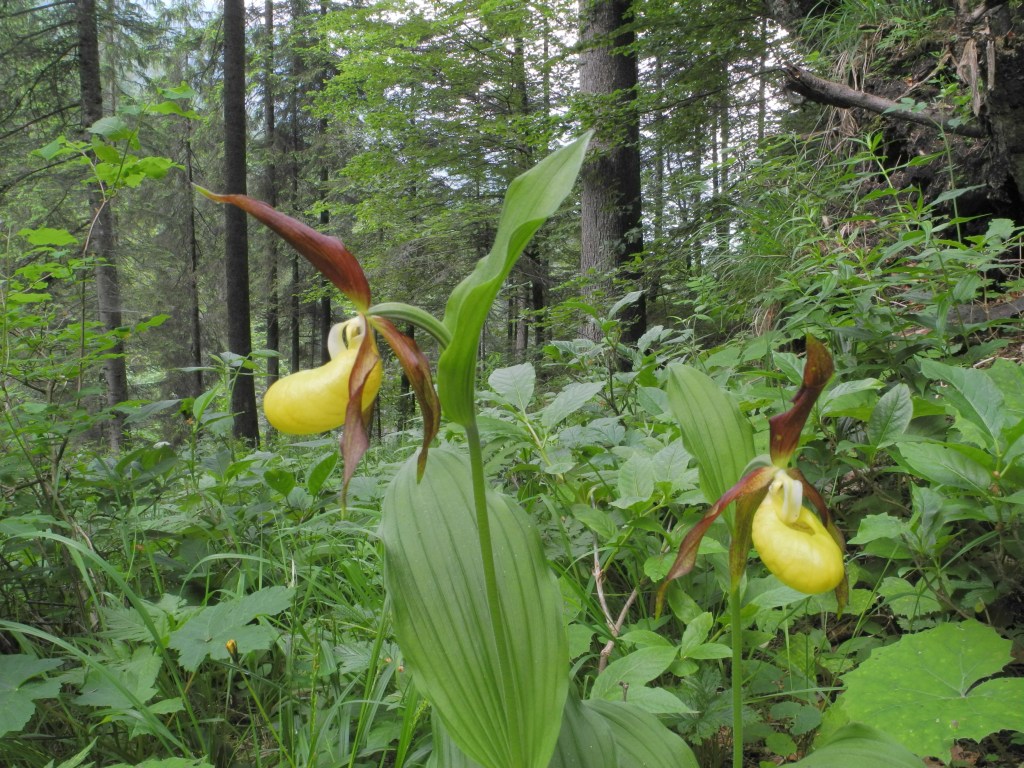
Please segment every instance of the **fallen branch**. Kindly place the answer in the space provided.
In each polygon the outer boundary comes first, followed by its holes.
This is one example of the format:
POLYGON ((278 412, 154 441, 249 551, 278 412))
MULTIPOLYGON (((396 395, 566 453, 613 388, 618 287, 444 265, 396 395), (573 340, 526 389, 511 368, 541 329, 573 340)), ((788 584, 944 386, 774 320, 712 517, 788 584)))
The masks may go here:
POLYGON ((842 108, 858 108, 973 138, 984 138, 989 135, 987 130, 977 123, 962 123, 950 114, 930 109, 910 110, 904 104, 857 90, 845 85, 824 79, 794 65, 785 65, 782 69, 787 79, 786 88, 814 102, 842 108))

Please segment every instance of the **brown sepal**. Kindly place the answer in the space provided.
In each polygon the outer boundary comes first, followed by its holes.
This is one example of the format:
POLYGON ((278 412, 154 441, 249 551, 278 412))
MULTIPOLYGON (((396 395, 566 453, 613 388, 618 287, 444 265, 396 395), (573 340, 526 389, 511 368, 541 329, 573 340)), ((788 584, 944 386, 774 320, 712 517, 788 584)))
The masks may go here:
POLYGON ((373 316, 369 320, 391 346, 403 368, 415 395, 423 420, 423 439, 422 448, 418 457, 418 478, 422 477, 426 464, 429 447, 440 428, 441 406, 432 379, 429 362, 414 340, 401 333, 391 321, 383 317, 373 316))
POLYGON ((807 355, 804 368, 802 385, 793 399, 793 406, 788 410, 769 419, 770 433, 770 455, 773 463, 780 467, 786 466, 799 445, 802 429, 811 410, 834 371, 833 361, 825 346, 813 336, 807 335, 806 340, 807 355))
POLYGON ((362 406, 363 392, 368 378, 379 361, 379 354, 373 339, 372 330, 365 326, 355 361, 348 380, 349 396, 344 427, 340 440, 340 444, 343 461, 343 481, 342 500, 346 498, 348 485, 360 460, 369 447, 368 429, 373 408, 373 404, 364 410, 362 406))
POLYGON ((232 204, 245 211, 277 233, 302 255, 363 312, 370 306, 371 300, 370 288, 364 272, 354 255, 336 238, 323 234, 261 201, 239 194, 217 194, 197 186, 198 191, 216 202, 232 204))
POLYGON ((767 484, 763 488, 736 501, 736 511, 729 554, 731 588, 735 589, 739 584, 747 565, 750 550, 752 546, 752 524, 754 515, 767 494, 767 484))
MULTIPOLYGON (((707 530, 714 521, 730 503, 748 494, 757 494, 768 486, 777 470, 771 466, 761 466, 746 474, 719 499, 714 504, 686 535, 681 543, 675 560, 668 572, 657 594, 655 613, 660 615, 665 593, 670 582, 690 572, 695 564, 700 543, 707 530)), ((750 536, 748 520, 747 539, 750 536)))

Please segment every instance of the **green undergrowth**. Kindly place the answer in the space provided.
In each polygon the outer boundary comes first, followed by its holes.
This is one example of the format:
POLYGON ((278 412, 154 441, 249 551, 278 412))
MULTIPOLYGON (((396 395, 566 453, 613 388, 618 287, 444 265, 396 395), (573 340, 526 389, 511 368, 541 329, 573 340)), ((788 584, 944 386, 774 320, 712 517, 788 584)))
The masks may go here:
MULTIPOLYGON (((658 324, 631 347, 621 345, 617 314, 635 295, 603 314, 601 340, 553 341, 537 360, 492 368, 478 395, 484 471, 539 532, 540 553, 557 582, 571 674, 566 716, 657 734, 665 751, 677 748, 652 717, 688 743, 702 766, 724 765, 732 749, 732 641, 743 644, 742 710, 748 764, 865 765, 913 765, 925 757, 999 767, 1020 761, 1024 695, 1019 663, 1023 605, 1024 380, 1015 325, 966 317, 964 308, 992 297, 1001 256, 1020 245, 1020 231, 1001 219, 961 234, 967 224, 913 198, 894 194, 887 218, 853 214, 848 236, 824 249, 827 233, 813 231, 814 209, 771 235, 799 257, 784 269, 776 262, 758 299, 776 318, 767 328, 701 344, 697 322, 684 331, 658 324), (758 453, 767 452, 768 417, 784 411, 803 374, 802 339, 809 332, 832 349, 837 371, 812 412, 801 443, 801 468, 825 496, 848 542, 849 601, 841 612, 833 595, 807 597, 783 585, 753 558, 744 578, 737 622, 729 612, 728 528, 724 519, 709 528, 692 571, 667 588, 665 612, 656 615, 654 597, 684 535, 708 509, 695 449, 685 443, 665 386, 670 364, 685 362, 707 375, 751 422, 758 453)), ((209 373, 218 382, 196 400, 124 404, 132 441, 114 456, 94 447, 108 417, 89 386, 113 340, 90 324, 63 324, 50 297, 80 289, 86 265, 57 257, 43 280, 37 268, 14 269, 3 281, 5 379, 0 448, 0 764, 19 767, 128 765, 148 768, 467 765, 431 713, 398 646, 386 580, 380 531, 382 499, 419 442, 415 431, 385 433, 366 455, 342 502, 337 438, 274 439, 257 451, 230 440, 229 392, 237 361, 222 358, 209 373)), ((446 424, 434 460, 456 475, 465 428, 446 424)), ((708 307, 722 298, 714 285, 696 280, 689 286, 708 307)), ((622 755, 619 766, 644 764, 639 752, 622 755)), ((745 267, 733 261, 733 287, 745 267)), ((443 498, 430 513, 445 517, 443 498)))

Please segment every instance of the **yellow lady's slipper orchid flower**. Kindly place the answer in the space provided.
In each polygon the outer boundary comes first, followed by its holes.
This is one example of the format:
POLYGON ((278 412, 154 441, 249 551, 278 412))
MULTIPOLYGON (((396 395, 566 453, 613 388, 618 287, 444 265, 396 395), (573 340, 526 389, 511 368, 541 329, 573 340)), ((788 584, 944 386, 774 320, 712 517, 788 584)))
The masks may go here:
POLYGON ((753 544, 766 567, 784 584, 806 594, 818 594, 835 589, 844 578, 843 555, 838 545, 823 525, 819 517, 802 504, 802 487, 800 482, 779 469, 770 483, 765 497, 754 514, 751 531, 753 544))
POLYGON ((753 459, 743 476, 725 491, 698 522, 687 533, 657 595, 655 612, 660 613, 668 584, 691 571, 696 561, 701 541, 708 529, 728 506, 737 503, 729 564, 733 590, 737 589, 746 567, 750 544, 754 545, 766 567, 783 583, 805 594, 818 594, 834 589, 840 613, 847 602, 848 586, 844 568, 842 535, 832 520, 825 501, 797 468, 787 468, 799 445, 802 429, 818 397, 834 372, 832 357, 822 343, 809 334, 806 338, 807 356, 801 384, 791 408, 769 419, 769 455, 753 459), (805 494, 818 513, 803 505, 805 494))
MULTIPOLYGON (((276 381, 267 391, 264 398, 264 410, 270 424, 283 433, 299 435, 310 434, 331 430, 344 425, 349 398, 349 379, 363 340, 363 334, 369 331, 364 318, 356 317, 332 327, 328 337, 328 348, 331 358, 330 362, 316 369, 300 371, 276 381)), ((381 385, 382 369, 372 332, 368 342, 376 362, 367 379, 362 391, 362 407, 365 411, 371 406, 381 385)))

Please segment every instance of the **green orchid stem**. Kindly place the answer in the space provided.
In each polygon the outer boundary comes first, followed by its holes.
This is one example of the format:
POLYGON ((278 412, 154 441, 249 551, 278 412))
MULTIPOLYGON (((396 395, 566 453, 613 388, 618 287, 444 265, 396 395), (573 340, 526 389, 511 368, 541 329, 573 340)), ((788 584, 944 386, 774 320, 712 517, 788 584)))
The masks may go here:
POLYGON ((485 590, 492 633, 494 637, 504 690, 503 695, 508 699, 510 659, 499 595, 486 494, 486 485, 481 442, 475 418, 470 424, 465 425, 466 437, 469 450, 474 503, 480 548, 484 572, 485 590))
POLYGON ((731 587, 729 595, 732 656, 731 673, 733 720, 733 757, 732 764, 733 768, 743 768, 743 721, 742 706, 743 702, 742 639, 741 619, 742 605, 739 580, 731 587))
POLYGON ((417 307, 401 302, 388 302, 374 305, 367 310, 368 315, 384 317, 393 321, 408 322, 425 331, 436 340, 443 350, 451 343, 451 333, 445 325, 431 314, 417 307))

